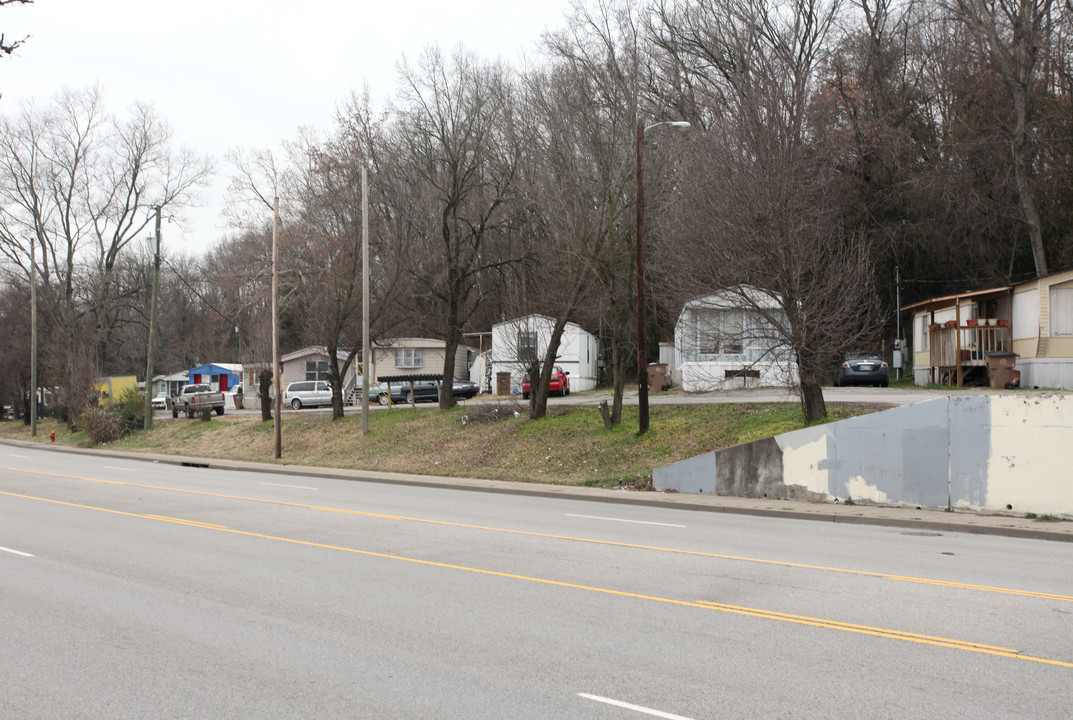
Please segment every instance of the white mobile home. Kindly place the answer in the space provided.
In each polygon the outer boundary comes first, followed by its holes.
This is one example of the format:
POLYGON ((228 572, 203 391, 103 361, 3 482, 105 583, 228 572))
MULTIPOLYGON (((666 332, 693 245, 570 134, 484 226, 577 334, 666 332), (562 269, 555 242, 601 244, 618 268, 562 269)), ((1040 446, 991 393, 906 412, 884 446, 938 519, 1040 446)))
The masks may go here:
POLYGON ((788 386, 796 383, 796 369, 792 354, 773 324, 786 321, 777 296, 754 287, 743 285, 687 301, 675 326, 675 358, 676 378, 685 392, 707 392, 746 386, 788 386))
MULTIPOLYGON (((520 394, 522 382, 529 364, 534 359, 542 359, 548 348, 555 322, 553 318, 535 314, 493 325, 491 359, 493 391, 498 395, 520 394)), ((568 373, 571 391, 576 392, 594 389, 596 385, 598 358, 598 343, 596 337, 575 323, 568 322, 565 327, 555 363, 568 373)))

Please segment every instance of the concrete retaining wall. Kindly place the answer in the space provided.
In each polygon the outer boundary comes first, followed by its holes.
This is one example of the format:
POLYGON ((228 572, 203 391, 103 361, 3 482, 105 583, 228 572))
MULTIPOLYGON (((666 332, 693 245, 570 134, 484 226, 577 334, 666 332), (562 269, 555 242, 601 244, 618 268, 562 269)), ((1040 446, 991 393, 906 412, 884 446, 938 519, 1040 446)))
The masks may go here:
POLYGON ((653 482, 656 489, 727 495, 832 501, 836 499, 877 504, 899 504, 983 510, 1026 512, 1073 517, 1073 395, 1009 393, 992 395, 941 398, 798 431, 717 451, 654 470, 653 482))

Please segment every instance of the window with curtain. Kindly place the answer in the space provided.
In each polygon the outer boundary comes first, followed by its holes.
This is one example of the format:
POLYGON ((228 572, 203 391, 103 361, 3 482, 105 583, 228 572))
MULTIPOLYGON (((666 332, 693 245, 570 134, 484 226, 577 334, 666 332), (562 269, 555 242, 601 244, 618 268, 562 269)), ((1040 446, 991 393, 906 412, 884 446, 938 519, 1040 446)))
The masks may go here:
POLYGON ((518 336, 518 351, 517 356, 519 361, 527 364, 535 362, 538 356, 537 343, 537 332, 533 331, 519 331, 518 336))
POLYGON ((408 369, 423 368, 423 351, 419 348, 395 348, 395 364, 397 368, 408 369))
POLYGON ((697 312, 697 346, 700 354, 723 355, 739 355, 744 353, 744 344, 743 340, 745 320, 745 313, 740 310, 702 310, 697 312))
POLYGON ((1050 321, 1051 336, 1073 336, 1073 287, 1051 287, 1049 293, 1049 302, 1048 313, 1050 321))

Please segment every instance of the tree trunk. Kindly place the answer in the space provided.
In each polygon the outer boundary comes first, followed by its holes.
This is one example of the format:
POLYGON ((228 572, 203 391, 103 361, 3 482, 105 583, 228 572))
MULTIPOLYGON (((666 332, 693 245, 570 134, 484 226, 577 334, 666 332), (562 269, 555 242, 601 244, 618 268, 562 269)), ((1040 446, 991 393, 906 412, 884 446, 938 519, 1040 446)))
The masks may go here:
POLYGON ((530 372, 530 419, 538 419, 546 417, 551 373, 561 342, 567 320, 564 316, 559 316, 556 320, 543 360, 538 383, 536 375, 530 372))
POLYGON ((439 408, 443 411, 455 406, 456 402, 453 393, 453 384, 455 364, 455 357, 460 344, 459 336, 462 332, 453 326, 446 340, 445 355, 441 388, 439 400, 439 408))
POLYGON ((335 345, 327 346, 329 374, 329 380, 332 390, 332 420, 338 420, 344 418, 343 386, 342 373, 339 368, 338 357, 338 349, 335 345))
POLYGON ((263 423, 272 420, 272 405, 271 398, 272 374, 271 370, 263 369, 258 371, 257 379, 258 381, 258 396, 260 401, 261 419, 263 423))

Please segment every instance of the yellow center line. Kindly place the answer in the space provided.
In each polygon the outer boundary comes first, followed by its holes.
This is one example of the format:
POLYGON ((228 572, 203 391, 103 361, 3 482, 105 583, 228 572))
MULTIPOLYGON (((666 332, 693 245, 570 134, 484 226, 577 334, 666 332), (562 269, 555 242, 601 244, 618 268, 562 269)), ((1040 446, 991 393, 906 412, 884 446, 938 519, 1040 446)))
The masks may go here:
POLYGON ((130 512, 4 491, 0 491, 3 495, 64 506, 162 522, 176 522, 201 529, 310 547, 338 551, 382 559, 411 563, 428 567, 461 571, 493 577, 536 583, 543 585, 598 593, 619 597, 644 600, 683 607, 699 608, 734 614, 891 639, 924 644, 1063 667, 1073 668, 1073 663, 1021 654, 1015 650, 969 642, 930 636, 776 612, 761 609, 719 604, 706 601, 688 601, 491 570, 347 547, 235 529, 222 526, 192 522, 188 523, 175 518, 130 512))
POLYGON ((893 574, 809 564, 655 546, 495 527, 338 508, 205 491, 201 491, 154 485, 0 466, 0 469, 98 483, 261 503, 370 518, 410 522, 533 537, 674 554, 845 574, 956 589, 1002 594, 1038 599, 1073 602, 1072 596, 893 574))

